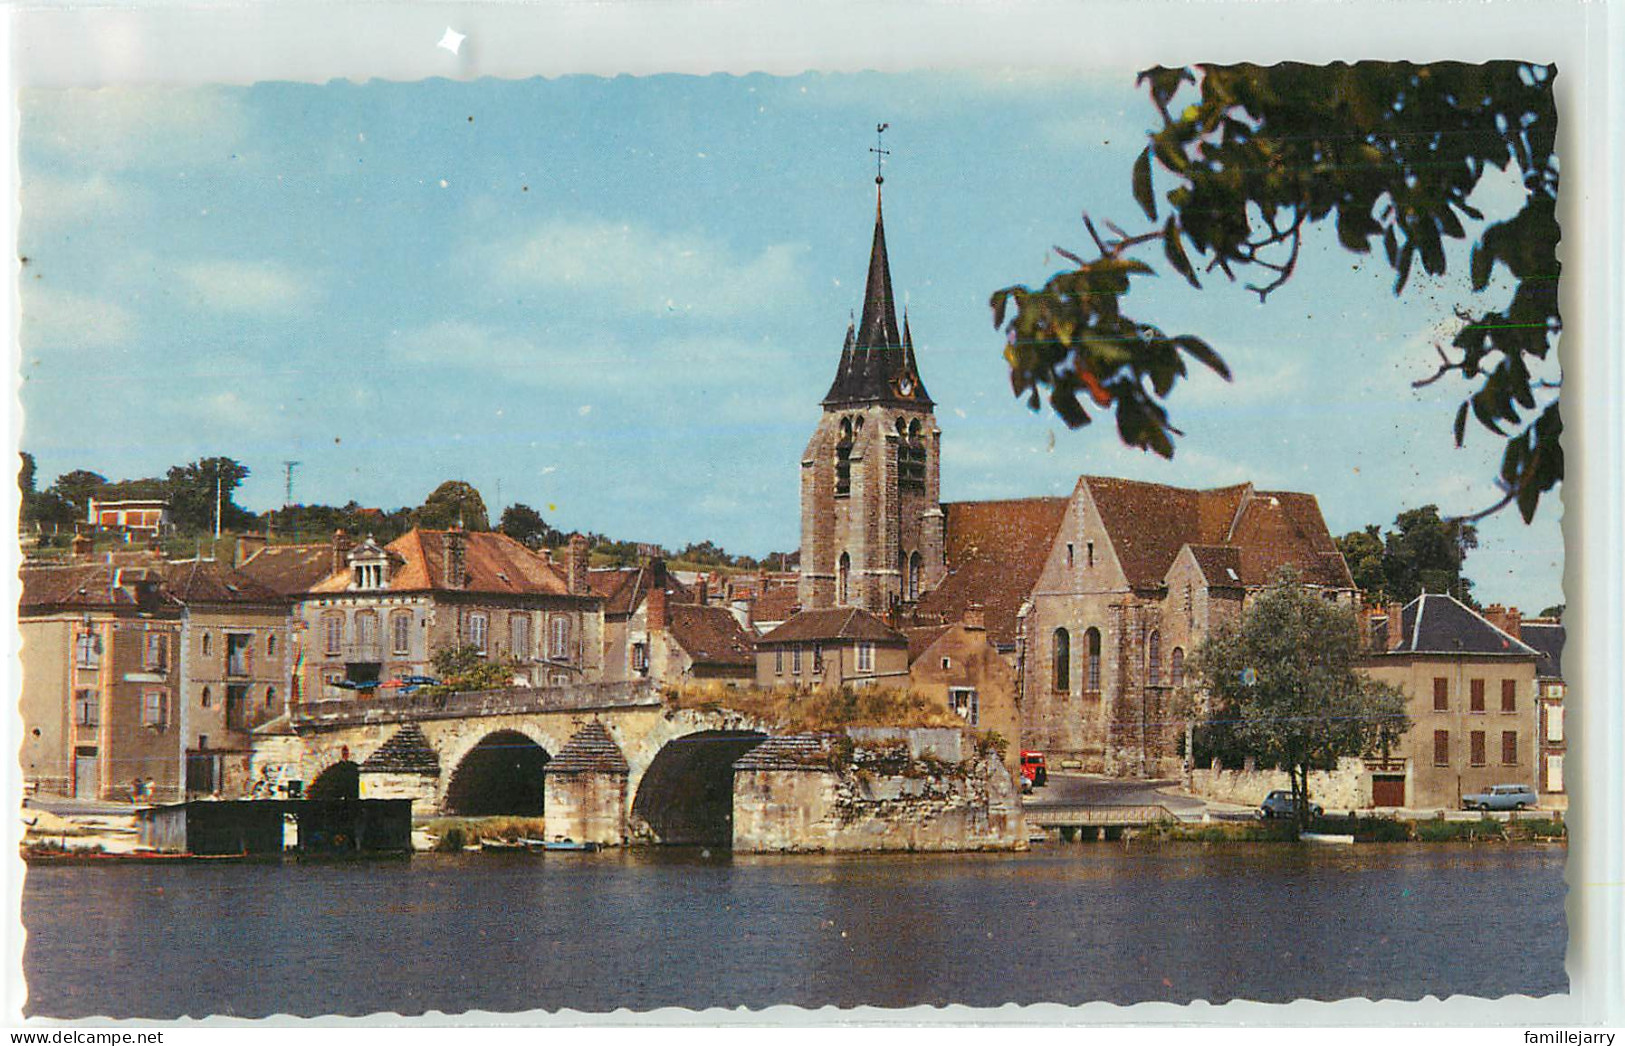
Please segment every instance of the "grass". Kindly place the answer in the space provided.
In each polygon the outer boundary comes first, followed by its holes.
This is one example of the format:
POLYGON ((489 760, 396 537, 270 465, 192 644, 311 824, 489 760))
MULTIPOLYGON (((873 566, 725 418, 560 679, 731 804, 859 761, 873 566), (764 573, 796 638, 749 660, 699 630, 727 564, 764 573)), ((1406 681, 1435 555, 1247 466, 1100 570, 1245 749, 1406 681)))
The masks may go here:
POLYGON ((715 683, 698 683, 669 688, 665 694, 668 703, 677 708, 716 712, 728 709, 756 719, 784 732, 830 732, 846 727, 949 727, 963 729, 966 721, 934 698, 909 688, 873 688, 830 690, 803 688, 731 688, 715 683))
POLYGON ((469 845, 476 845, 483 839, 499 840, 538 839, 545 838, 545 817, 493 816, 489 817, 444 817, 432 819, 422 826, 424 831, 436 838, 436 850, 456 852, 469 845))
MULTIPOLYGON (((1319 834, 1352 835, 1357 843, 1386 842, 1467 842, 1488 841, 1507 842, 1566 839, 1566 824, 1561 820, 1523 818, 1504 822, 1488 817, 1470 821, 1425 820, 1416 822, 1378 816, 1363 817, 1356 815, 1315 818, 1308 830, 1319 834)), ((1134 838, 1149 841, 1218 843, 1295 842, 1296 836, 1291 823, 1277 821, 1191 825, 1168 822, 1155 823, 1137 832, 1134 838)))

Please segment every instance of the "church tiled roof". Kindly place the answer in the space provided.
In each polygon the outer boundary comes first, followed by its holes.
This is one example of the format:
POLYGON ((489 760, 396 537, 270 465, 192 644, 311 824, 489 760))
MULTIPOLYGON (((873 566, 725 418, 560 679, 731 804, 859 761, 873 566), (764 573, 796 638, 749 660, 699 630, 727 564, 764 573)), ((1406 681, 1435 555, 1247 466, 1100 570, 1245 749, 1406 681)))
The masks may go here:
POLYGON ((971 604, 983 604, 988 635, 996 646, 1009 647, 1016 642, 1017 613, 1037 582, 1066 512, 1068 500, 1059 496, 1011 500, 943 504, 947 533, 945 560, 948 572, 940 586, 921 597, 914 618, 920 625, 959 621, 971 604))
POLYGON ((880 200, 877 193, 876 220, 861 320, 855 327, 849 327, 836 376, 822 403, 827 407, 880 403, 928 408, 933 405, 920 378, 906 318, 900 332, 898 325, 889 270, 880 200))

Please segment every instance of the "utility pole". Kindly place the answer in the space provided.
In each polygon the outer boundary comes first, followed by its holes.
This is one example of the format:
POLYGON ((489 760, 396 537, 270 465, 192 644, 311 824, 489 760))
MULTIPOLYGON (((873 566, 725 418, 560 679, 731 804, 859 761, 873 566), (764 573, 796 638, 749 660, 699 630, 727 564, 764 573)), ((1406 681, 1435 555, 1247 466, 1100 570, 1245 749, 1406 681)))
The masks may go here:
MULTIPOLYGON (((293 488, 294 470, 301 462, 293 460, 285 460, 283 464, 285 473, 285 498, 283 508, 285 515, 293 505, 293 488)), ((293 527, 293 537, 296 544, 299 539, 297 519, 293 527)))
POLYGON ((219 466, 217 462, 216 467, 216 492, 214 538, 217 544, 221 536, 222 481, 219 466))

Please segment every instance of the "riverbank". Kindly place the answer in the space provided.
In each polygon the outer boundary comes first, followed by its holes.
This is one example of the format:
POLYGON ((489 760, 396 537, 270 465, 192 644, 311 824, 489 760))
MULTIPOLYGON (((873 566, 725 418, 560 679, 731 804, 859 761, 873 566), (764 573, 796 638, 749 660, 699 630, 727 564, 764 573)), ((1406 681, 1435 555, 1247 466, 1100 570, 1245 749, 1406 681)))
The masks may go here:
MULTIPOLYGON (((1310 835, 1359 843, 1534 843, 1567 845, 1566 825, 1561 819, 1524 817, 1501 820, 1487 816, 1471 821, 1449 820, 1438 818, 1413 821, 1386 817, 1362 817, 1353 815, 1315 818, 1308 827, 1310 835)), ((1155 823, 1123 833, 1131 841, 1145 844, 1166 842, 1233 843, 1276 843, 1301 841, 1295 825, 1285 822, 1187 824, 1174 822, 1155 823)))

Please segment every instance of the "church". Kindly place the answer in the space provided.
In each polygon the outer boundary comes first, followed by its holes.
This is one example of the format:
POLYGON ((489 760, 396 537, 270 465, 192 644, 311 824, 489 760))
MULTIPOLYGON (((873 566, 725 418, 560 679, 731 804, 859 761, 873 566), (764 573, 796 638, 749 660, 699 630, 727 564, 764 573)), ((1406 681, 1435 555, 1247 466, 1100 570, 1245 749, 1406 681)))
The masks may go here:
POLYGON ((892 291, 878 177, 875 224, 860 321, 849 326, 822 412, 800 462, 801 553, 797 595, 803 612, 848 607, 868 611, 898 629, 951 623, 978 613, 993 644, 1015 673, 1022 748, 1046 752, 1051 765, 1130 777, 1161 777, 1182 769, 1186 718, 1175 697, 1184 681, 1185 660, 1213 628, 1238 618, 1250 598, 1286 566, 1337 604, 1358 606, 1355 585, 1311 493, 1257 490, 1249 483, 1200 491, 1104 476, 1081 475, 1069 496, 943 503, 940 490, 941 434, 905 313, 900 325, 892 291))

